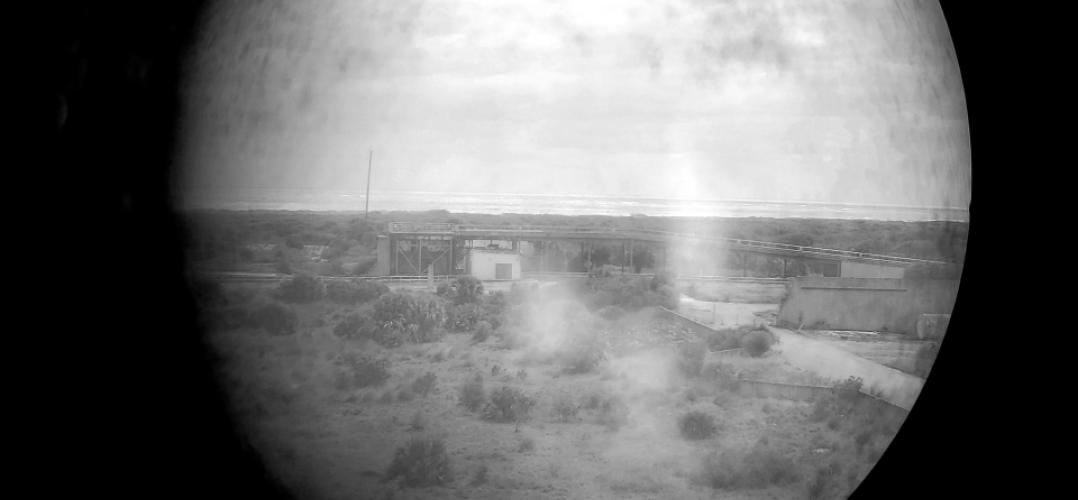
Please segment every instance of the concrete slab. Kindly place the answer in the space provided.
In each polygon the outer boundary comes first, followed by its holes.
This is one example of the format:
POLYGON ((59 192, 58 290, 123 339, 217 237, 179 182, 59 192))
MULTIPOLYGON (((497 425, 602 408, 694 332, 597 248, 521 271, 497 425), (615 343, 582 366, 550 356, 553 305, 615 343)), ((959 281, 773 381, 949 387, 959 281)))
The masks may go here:
POLYGON ((843 380, 851 376, 860 377, 864 380, 863 390, 874 391, 890 402, 905 409, 911 409, 924 384, 924 380, 920 378, 863 358, 823 341, 813 339, 782 328, 767 327, 779 341, 771 348, 781 353, 790 363, 803 369, 812 371, 821 376, 837 380, 843 380))

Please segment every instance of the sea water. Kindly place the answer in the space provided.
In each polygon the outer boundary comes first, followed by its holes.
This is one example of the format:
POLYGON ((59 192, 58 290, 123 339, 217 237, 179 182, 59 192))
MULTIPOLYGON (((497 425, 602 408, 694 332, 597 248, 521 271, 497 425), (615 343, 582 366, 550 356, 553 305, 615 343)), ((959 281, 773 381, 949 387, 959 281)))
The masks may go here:
MULTIPOLYGON (((969 222, 968 208, 787 201, 667 199, 593 195, 486 193, 407 191, 371 191, 369 208, 372 212, 445 210, 456 213, 590 215, 625 216, 638 215, 688 217, 746 217, 856 219, 907 221, 946 221, 969 222)), ((364 192, 297 189, 244 188, 223 190, 190 190, 177 197, 177 205, 183 209, 335 211, 362 212, 367 206, 364 192)))

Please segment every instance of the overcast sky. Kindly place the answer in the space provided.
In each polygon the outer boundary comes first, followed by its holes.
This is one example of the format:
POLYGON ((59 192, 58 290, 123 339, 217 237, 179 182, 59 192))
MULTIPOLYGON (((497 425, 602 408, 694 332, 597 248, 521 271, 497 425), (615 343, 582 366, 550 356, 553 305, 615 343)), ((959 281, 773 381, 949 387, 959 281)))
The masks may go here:
POLYGON ((246 0, 220 2, 207 14, 201 46, 191 57, 183 154, 184 186, 305 188, 364 191, 369 150, 374 149, 373 190, 587 194, 783 201, 817 201, 967 207, 970 199, 970 152, 964 95, 953 46, 937 2, 839 1, 434 0, 430 1, 246 0))

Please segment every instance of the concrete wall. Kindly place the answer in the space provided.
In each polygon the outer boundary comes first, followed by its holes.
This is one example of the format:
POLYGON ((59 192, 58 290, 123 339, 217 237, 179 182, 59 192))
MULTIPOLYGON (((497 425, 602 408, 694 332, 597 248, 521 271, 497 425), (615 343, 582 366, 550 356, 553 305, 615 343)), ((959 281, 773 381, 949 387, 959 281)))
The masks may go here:
MULTIPOLYGON (((820 398, 828 397, 835 390, 831 387, 825 386, 809 386, 771 382, 759 380, 738 379, 738 393, 747 396, 784 399, 803 401, 810 401, 820 398)), ((910 410, 894 404, 888 401, 863 392, 859 392, 859 399, 868 404, 873 405, 893 418, 906 419, 910 410)))
POLYGON ((377 238, 376 263, 371 272, 375 276, 386 276, 390 275, 391 252, 390 251, 390 241, 388 237, 380 234, 377 238))
POLYGON ((658 315, 671 319, 680 324, 686 327, 701 338, 707 339, 706 338, 717 330, 678 313, 660 306, 659 309, 658 315))
POLYGON ((884 265, 880 264, 850 261, 842 261, 840 264, 840 276, 846 278, 883 278, 900 279, 904 278, 905 267, 900 266, 884 265))
POLYGON ((877 278, 827 278, 803 277, 791 279, 786 300, 780 307, 779 320, 787 325, 843 330, 880 331, 916 335, 919 317, 923 314, 950 314, 953 308, 958 288, 958 280, 908 280, 877 278))
POLYGON ((492 280, 496 279, 496 264, 512 264, 512 280, 518 280, 521 276, 521 258, 518 253, 510 251, 486 251, 473 249, 469 251, 469 274, 481 280, 492 280))
POLYGON ((950 314, 923 314, 918 318, 917 329, 917 335, 919 339, 941 339, 944 335, 950 320, 950 314))
POLYGON ((833 388, 828 386, 810 386, 778 383, 759 380, 739 379, 738 384, 739 393, 745 396, 766 397, 804 401, 828 396, 833 393, 833 388))

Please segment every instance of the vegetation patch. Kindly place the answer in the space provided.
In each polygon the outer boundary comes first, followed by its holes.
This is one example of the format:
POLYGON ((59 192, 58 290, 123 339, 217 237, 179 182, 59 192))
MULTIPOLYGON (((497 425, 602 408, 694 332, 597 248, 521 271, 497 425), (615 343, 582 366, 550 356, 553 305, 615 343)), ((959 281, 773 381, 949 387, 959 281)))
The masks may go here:
POLYGON ((919 347, 915 355, 914 366, 914 374, 923 378, 928 376, 931 367, 934 363, 939 351, 939 344, 935 342, 929 342, 919 347))
POLYGON ((683 374, 688 377, 696 377, 700 375, 704 364, 704 360, 706 353, 706 345, 702 342, 687 342, 679 344, 677 361, 678 367, 683 374))
POLYGON ((288 335, 293 334, 296 330, 298 322, 297 314, 290 308, 276 302, 270 302, 257 307, 250 315, 249 320, 251 324, 273 335, 288 335))
POLYGON ((757 330, 749 333, 742 337, 740 341, 741 346, 745 353, 751 357, 760 357, 770 350, 772 339, 770 332, 763 330, 757 330))
POLYGON ((442 328, 446 315, 444 306, 434 297, 427 295, 415 295, 397 292, 391 292, 380 297, 374 302, 373 318, 383 330, 378 339, 380 343, 388 347, 395 347, 407 342, 419 343, 436 341, 442 337, 442 328))
POLYGON ((435 374, 431 372, 426 372, 425 374, 414 380, 411 386, 412 393, 422 396, 427 396, 434 388, 436 384, 437 378, 435 374))
POLYGON ((448 283, 444 283, 438 286, 436 292, 438 296, 445 298, 458 305, 465 304, 474 304, 479 302, 484 292, 482 281, 472 276, 461 276, 448 283))
POLYGON ((598 405, 597 423, 612 431, 616 431, 628 422, 629 410, 628 406, 620 397, 614 396, 602 397, 598 405))
POLYGON ((486 341, 493 333, 493 327, 488 321, 479 321, 476 325, 472 337, 472 341, 476 343, 481 343, 486 341))
POLYGON ((520 422, 526 420, 535 404, 535 400, 515 387, 504 386, 490 393, 489 400, 482 410, 482 418, 489 421, 498 422, 520 422))
POLYGON ((389 365, 389 359, 378 359, 352 352, 347 352, 338 356, 334 361, 334 365, 340 368, 338 375, 338 385, 344 389, 354 389, 381 386, 390 378, 389 365))
POLYGON ((461 386, 458 400, 460 405, 473 412, 479 411, 483 406, 486 401, 486 396, 484 388, 483 379, 481 374, 477 373, 473 377, 461 386))
POLYGON ((557 421, 567 423, 576 419, 580 408, 569 396, 563 394, 556 397, 553 403, 553 412, 557 421))
POLYGON ((690 411, 678 419, 678 426, 681 434, 685 439, 694 440, 702 440, 714 436, 717 431, 717 427, 715 419, 712 415, 699 411, 690 411))
POLYGON ((443 439, 430 437, 413 437, 408 444, 397 449, 394 458, 385 475, 385 481, 401 478, 403 485, 410 487, 417 487, 439 485, 448 483, 452 479, 449 459, 443 439))
POLYGON ((589 373, 595 370, 606 357, 602 346, 600 337, 593 331, 583 331, 577 330, 563 351, 560 357, 562 363, 563 371, 568 374, 580 374, 589 373))
POLYGON ((321 280, 311 275, 297 275, 280 283, 275 294, 278 299, 285 302, 296 303, 307 303, 321 300, 325 294, 325 288, 321 280))
POLYGON ((370 316, 357 313, 350 313, 340 322, 334 327, 333 332, 336 337, 343 339, 376 339, 381 329, 376 321, 370 316))
POLYGON ((326 284, 326 294, 330 300, 338 303, 354 305, 368 302, 374 300, 390 291, 388 287, 383 283, 371 280, 349 280, 347 281, 332 281, 326 284))
POLYGON ((727 450, 720 452, 714 452, 704 457, 700 470, 693 481, 716 489, 732 490, 761 488, 769 486, 785 486, 800 480, 800 474, 793 460, 765 446, 758 445, 748 450, 727 450))

